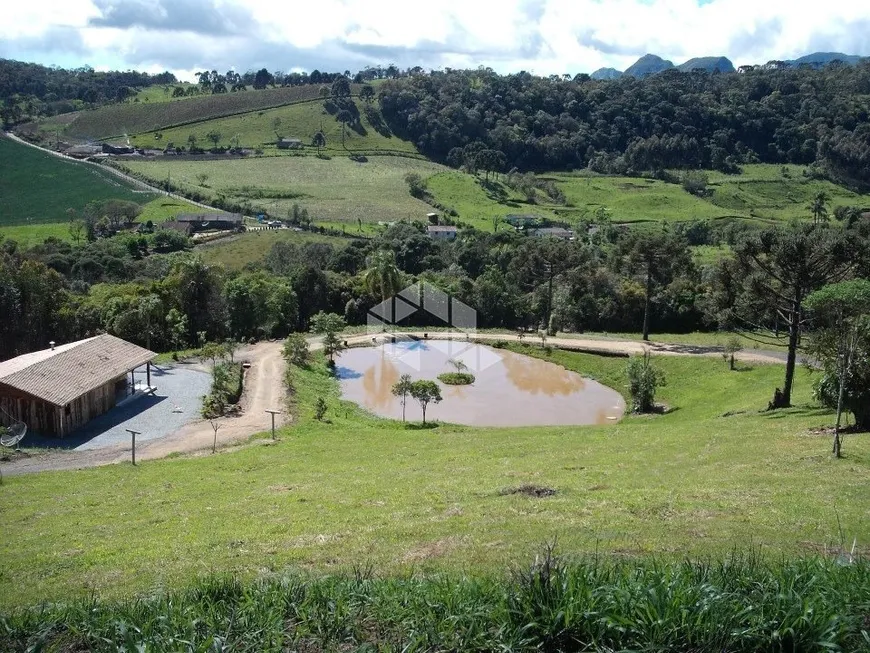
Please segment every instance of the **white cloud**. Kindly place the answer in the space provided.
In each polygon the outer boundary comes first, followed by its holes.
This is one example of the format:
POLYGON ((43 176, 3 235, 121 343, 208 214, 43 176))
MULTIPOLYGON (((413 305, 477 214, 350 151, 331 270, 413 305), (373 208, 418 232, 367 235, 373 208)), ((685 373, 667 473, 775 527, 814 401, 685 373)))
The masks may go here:
POLYGON ((725 55, 737 65, 791 58, 816 50, 836 50, 870 56, 870 3, 853 0, 827 0, 823 6, 803 0, 713 0, 700 4, 695 0, 430 0, 426 3, 403 0, 318 0, 312 3, 269 0, 33 0, 4 9, 6 19, 0 26, 0 55, 51 61, 58 49, 40 51, 40 38, 59 28, 79 29, 84 49, 75 55, 83 62, 100 68, 103 61, 122 61, 132 67, 189 71, 206 66, 242 69, 265 66, 271 69, 355 69, 368 64, 385 64, 464 67, 490 66, 502 72, 526 69, 540 74, 588 72, 602 66, 625 67, 649 51, 679 63, 696 56, 725 55), (180 31, 143 24, 152 11, 154 16, 203 16, 202 29, 180 31), (112 10, 112 27, 98 26, 112 10), (227 34, 217 35, 216 26, 228 25, 227 34))

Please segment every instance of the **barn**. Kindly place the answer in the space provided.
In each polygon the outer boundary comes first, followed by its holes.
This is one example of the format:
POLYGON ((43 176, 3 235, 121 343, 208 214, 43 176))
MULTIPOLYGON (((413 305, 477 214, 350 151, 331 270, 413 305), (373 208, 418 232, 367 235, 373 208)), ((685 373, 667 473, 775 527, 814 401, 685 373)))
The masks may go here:
POLYGON ((148 350, 108 334, 90 338, 23 355, 0 363, 0 425, 9 426, 17 422, 24 422, 31 431, 62 437, 71 433, 96 417, 109 411, 121 400, 133 393, 136 388, 133 371, 145 365, 146 383, 144 389, 150 390, 150 365, 156 354, 148 350))

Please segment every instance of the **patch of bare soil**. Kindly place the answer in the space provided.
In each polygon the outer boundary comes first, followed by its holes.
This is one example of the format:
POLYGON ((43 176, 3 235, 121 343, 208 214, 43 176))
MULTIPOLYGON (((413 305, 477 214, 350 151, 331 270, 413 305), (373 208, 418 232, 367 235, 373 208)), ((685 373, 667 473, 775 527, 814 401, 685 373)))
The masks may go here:
POLYGON ((443 556, 454 549, 461 544, 461 538, 451 536, 417 546, 407 551, 401 560, 404 562, 415 562, 443 556))
POLYGON ((520 494, 535 498, 541 498, 555 495, 558 492, 552 488, 530 484, 526 484, 513 488, 505 488, 499 492, 499 496, 504 496, 520 494))

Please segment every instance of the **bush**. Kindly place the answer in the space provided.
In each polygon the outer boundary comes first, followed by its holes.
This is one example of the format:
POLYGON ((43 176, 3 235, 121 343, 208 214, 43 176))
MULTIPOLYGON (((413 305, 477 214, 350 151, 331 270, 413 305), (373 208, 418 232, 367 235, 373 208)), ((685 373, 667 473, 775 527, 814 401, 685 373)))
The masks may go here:
POLYGON ((709 181, 708 175, 702 171, 688 171, 682 175, 682 187, 689 193, 693 195, 702 196, 706 194, 707 188, 709 181))
POLYGON ((665 385, 665 379, 663 373, 657 368, 652 365, 649 352, 645 352, 642 357, 632 357, 629 361, 627 369, 632 408, 632 412, 639 413, 650 413, 655 409, 655 396, 657 388, 665 385))
POLYGON ((319 421, 323 420, 327 411, 327 405, 323 397, 318 397, 315 404, 315 419, 319 421))
POLYGON ((448 373, 444 373, 437 376, 438 380, 447 385, 469 385, 475 382, 475 378, 473 374, 460 372, 452 372, 448 373))
POLYGON ((214 365, 211 392, 203 398, 202 416, 207 419, 218 417, 224 414, 228 406, 237 403, 242 393, 243 383, 243 368, 241 363, 229 362, 222 362, 214 365))
POLYGON ((287 363, 299 367, 305 367, 309 364, 310 354, 309 345, 304 335, 300 333, 293 333, 287 338, 283 347, 282 354, 287 363))

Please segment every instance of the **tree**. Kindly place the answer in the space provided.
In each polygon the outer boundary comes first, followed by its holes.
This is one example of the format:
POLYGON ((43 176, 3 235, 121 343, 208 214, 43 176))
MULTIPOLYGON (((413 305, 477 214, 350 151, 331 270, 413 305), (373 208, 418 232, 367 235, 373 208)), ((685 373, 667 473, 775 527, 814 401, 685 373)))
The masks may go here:
POLYGON ((359 95, 362 100, 368 104, 372 102, 375 96, 374 88, 370 85, 366 84, 361 87, 359 95))
POLYGON ((430 403, 440 403, 442 398, 438 384, 430 380, 418 380, 412 382, 409 387, 409 392, 414 399, 421 405, 423 424, 426 424, 426 412, 427 408, 430 403))
POLYGON ((294 333, 289 335, 284 344, 282 354, 286 361, 290 364, 300 367, 306 367, 309 361, 310 355, 309 345, 304 335, 300 333, 294 333))
POLYGON ((145 327, 146 345, 146 349, 151 349, 151 340, 153 333, 153 326, 159 322, 160 317, 163 313, 163 306, 159 296, 155 294, 150 294, 143 298, 139 301, 138 310, 145 327))
POLYGON ((735 355, 743 349, 743 345, 741 340, 737 335, 731 335, 728 339, 723 347, 722 356, 729 364, 729 369, 733 371, 735 368, 735 355))
MULTIPOLYGON (((735 245, 733 267, 728 273, 729 281, 722 281, 724 286, 735 285, 724 292, 730 305, 725 312, 724 322, 734 322, 756 330, 766 330, 775 319, 787 325, 789 335, 788 350, 783 388, 775 392, 770 408, 781 408, 790 406, 800 335, 805 322, 804 302, 808 294, 829 283, 841 281, 859 264, 863 249, 853 236, 839 229, 821 225, 796 223, 786 226, 773 227, 747 236, 735 245)), ((732 264, 726 261, 719 265, 728 266, 732 264)))
POLYGON ((85 236, 86 232, 86 225, 84 220, 77 218, 72 218, 69 222, 68 228, 71 238, 75 244, 79 244, 85 236))
POLYGON ((619 244, 623 259, 623 265, 630 273, 639 275, 644 286, 644 313, 642 333, 643 340, 648 341, 650 332, 651 305, 657 290, 671 283, 675 275, 680 271, 691 268, 692 262, 688 244, 682 235, 664 228, 656 231, 632 230, 627 238, 619 244))
POLYGON ((351 123, 354 122, 354 118, 350 111, 346 109, 341 109, 336 115, 336 119, 341 123, 342 127, 342 148, 345 144, 345 138, 346 126, 351 123))
POLYGON ((188 136, 187 140, 189 147, 190 150, 194 150, 196 147, 198 139, 196 135, 197 134, 192 133, 188 136))
POLYGON ((207 139, 211 141, 216 148, 222 137, 221 133, 216 130, 211 130, 206 135, 207 139))
POLYGON ((652 412, 655 407, 655 395, 658 387, 665 385, 665 378, 662 372, 651 363, 651 357, 649 351, 645 351, 642 356, 634 356, 630 358, 627 369, 627 373, 629 381, 629 388, 632 404, 632 411, 636 413, 645 413, 652 412))
POLYGON ((363 280, 368 291, 379 296, 383 302, 394 295, 402 288, 402 276, 396 264, 396 257, 394 251, 382 249, 371 255, 367 262, 368 267, 363 276, 363 280))
POLYGON ((225 357, 227 353, 223 344, 215 342, 206 342, 200 347, 199 356, 201 360, 212 360, 212 368, 217 368, 217 360, 225 357))
POLYGON ((826 404, 836 408, 836 420, 832 451, 835 457, 841 457, 841 443, 840 430, 843 408, 853 411, 857 427, 870 428, 870 347, 870 280, 860 279, 828 285, 810 294, 806 300, 806 306, 813 314, 818 329, 812 338, 810 349, 812 356, 819 361, 824 375, 816 385, 816 396, 826 404))
POLYGON ((322 148, 326 148, 326 139, 325 135, 322 130, 318 130, 314 135, 312 139, 312 143, 317 149, 317 154, 320 158, 322 148))
POLYGON ((254 78, 253 87, 258 90, 265 89, 269 85, 274 84, 274 76, 265 68, 258 70, 254 78))
POLYGON ((820 191, 814 196, 812 201, 808 207, 813 216, 813 220, 814 224, 820 224, 828 221, 828 217, 827 204, 830 198, 825 191, 820 191))
POLYGON ((405 410, 407 397, 411 392, 412 383, 411 376, 407 374, 403 374, 398 382, 391 387, 392 394, 400 399, 402 408, 402 421, 404 422, 406 418, 405 410))
POLYGON ((338 98, 351 96, 351 89, 349 80, 345 77, 340 77, 333 82, 331 91, 333 96, 338 98))
POLYGON ((339 315, 332 313, 326 313, 322 311, 312 317, 310 321, 311 327, 311 331, 323 335, 323 350, 329 358, 331 364, 334 364, 334 356, 345 348, 343 342, 338 338, 338 333, 345 328, 346 324, 343 318, 339 315))
POLYGON ((196 174, 196 177, 197 181, 200 186, 205 187, 206 183, 207 182, 209 178, 209 174, 202 172, 204 173, 200 173, 196 174))

